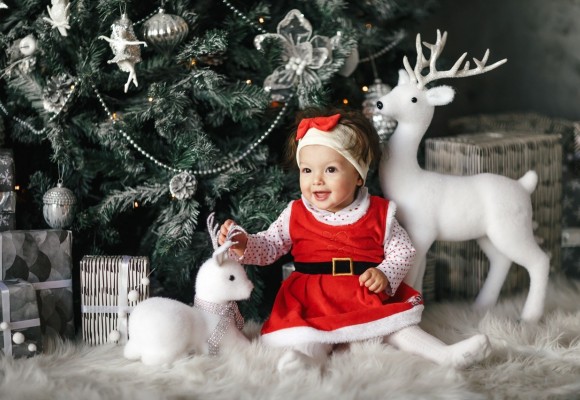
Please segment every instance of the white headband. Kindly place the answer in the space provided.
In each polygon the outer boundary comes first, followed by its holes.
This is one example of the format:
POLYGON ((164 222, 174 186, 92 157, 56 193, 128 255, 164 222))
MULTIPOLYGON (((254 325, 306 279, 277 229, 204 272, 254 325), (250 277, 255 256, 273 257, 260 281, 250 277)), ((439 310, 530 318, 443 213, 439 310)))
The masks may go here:
POLYGON ((321 145, 329 147, 335 150, 350 162, 358 172, 365 182, 369 168, 369 164, 364 164, 355 159, 350 152, 345 149, 351 144, 351 139, 354 134, 351 129, 344 125, 338 124, 333 130, 326 132, 313 127, 309 129, 303 137, 299 141, 296 152, 296 160, 299 167, 300 165, 300 150, 304 147, 310 145, 321 145))

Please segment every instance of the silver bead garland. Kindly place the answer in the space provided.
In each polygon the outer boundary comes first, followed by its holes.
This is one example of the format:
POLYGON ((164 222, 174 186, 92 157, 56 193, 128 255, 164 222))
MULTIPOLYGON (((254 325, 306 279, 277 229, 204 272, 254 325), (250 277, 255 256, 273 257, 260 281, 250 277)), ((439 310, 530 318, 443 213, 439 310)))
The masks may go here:
POLYGON ((288 109, 288 105, 293 95, 290 96, 268 129, 253 143, 242 153, 228 162, 218 167, 207 169, 202 169, 194 170, 174 168, 160 161, 146 151, 133 140, 131 136, 122 129, 116 126, 116 121, 100 94, 94 83, 93 88, 103 108, 112 121, 113 124, 122 135, 137 151, 157 165, 172 172, 186 172, 195 175, 205 176, 223 172, 237 164, 251 153, 273 130, 278 124, 288 109))
POLYGON ((264 34, 268 32, 258 25, 257 25, 244 14, 240 11, 227 0, 222 0, 223 3, 236 15, 253 27, 260 32, 264 34))
MULTIPOLYGON (((27 122, 16 116, 11 116, 14 121, 23 126, 33 133, 37 135, 42 135, 46 133, 49 127, 45 127, 40 130, 35 129, 32 125, 27 122)), ((48 119, 47 124, 48 125, 58 117, 66 107, 68 103, 72 97, 75 91, 76 87, 76 81, 74 81, 72 85, 69 93, 66 97, 63 105, 58 112, 48 119)), ((11 117, 10 114, 2 102, 0 100, 0 108, 7 117, 11 117)))

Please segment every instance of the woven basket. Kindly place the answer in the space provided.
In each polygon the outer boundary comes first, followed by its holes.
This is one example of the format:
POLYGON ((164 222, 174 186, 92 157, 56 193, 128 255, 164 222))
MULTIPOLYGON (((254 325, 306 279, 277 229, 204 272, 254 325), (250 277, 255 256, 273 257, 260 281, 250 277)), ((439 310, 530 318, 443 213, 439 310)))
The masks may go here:
MULTIPOLYGON (((540 134, 525 132, 489 132, 440 138, 426 139, 425 169, 451 175, 470 175, 487 172, 506 176, 516 180, 532 169, 538 173, 539 182, 532 196, 533 215, 537 228, 534 232, 540 246, 550 257, 552 272, 560 270, 561 259, 561 225, 562 209, 561 205, 562 183, 562 148, 559 135, 540 134)), ((458 242, 441 242, 435 242, 430 252, 435 257, 436 263, 435 282, 437 299, 460 298, 473 298, 479 291, 490 268, 487 258, 474 241, 458 242)), ((528 287, 529 278, 526 270, 518 266, 511 269, 502 289, 502 294, 511 294, 528 287)))

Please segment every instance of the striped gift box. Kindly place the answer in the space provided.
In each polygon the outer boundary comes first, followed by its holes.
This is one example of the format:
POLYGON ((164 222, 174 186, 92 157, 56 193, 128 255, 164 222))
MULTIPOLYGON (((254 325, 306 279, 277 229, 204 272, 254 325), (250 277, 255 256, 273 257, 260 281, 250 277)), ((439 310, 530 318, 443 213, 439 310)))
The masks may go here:
POLYGON ((111 342, 123 344, 128 340, 128 316, 135 305, 149 297, 149 259, 145 257, 121 256, 95 256, 89 255, 82 258, 80 265, 81 309, 82 329, 82 335, 85 342, 91 345, 99 345, 111 342))

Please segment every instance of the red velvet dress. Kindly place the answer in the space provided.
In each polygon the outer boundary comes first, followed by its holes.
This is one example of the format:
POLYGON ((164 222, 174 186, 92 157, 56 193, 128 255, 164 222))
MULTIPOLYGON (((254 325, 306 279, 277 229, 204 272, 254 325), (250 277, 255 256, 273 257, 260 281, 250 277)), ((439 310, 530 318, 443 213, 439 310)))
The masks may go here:
MULTIPOLYGON (((406 327, 420 322, 423 305, 421 294, 402 282, 392 297, 385 292, 375 294, 359 284, 359 275, 337 276, 330 274, 308 274, 294 271, 283 283, 276 297, 272 312, 262 329, 262 338, 266 343, 276 346, 289 346, 307 342, 328 343, 342 343, 384 336, 406 327)), ((295 262, 306 263, 328 262, 335 258, 350 258, 354 261, 371 262, 377 265, 384 259, 384 243, 389 202, 383 198, 372 196, 367 214, 354 223, 346 225, 329 225, 319 221, 308 211, 301 200, 293 202, 290 220, 290 235, 292 239, 292 252, 295 262)))

